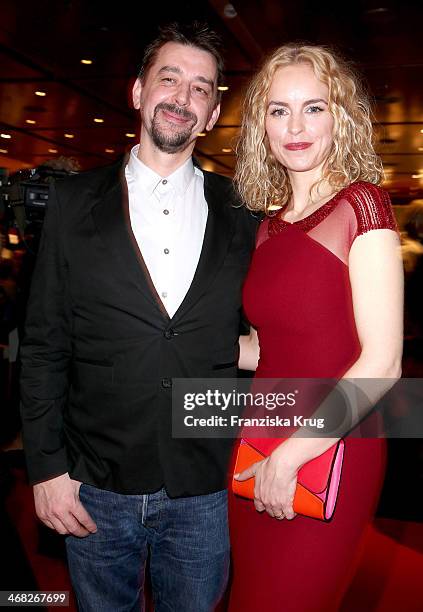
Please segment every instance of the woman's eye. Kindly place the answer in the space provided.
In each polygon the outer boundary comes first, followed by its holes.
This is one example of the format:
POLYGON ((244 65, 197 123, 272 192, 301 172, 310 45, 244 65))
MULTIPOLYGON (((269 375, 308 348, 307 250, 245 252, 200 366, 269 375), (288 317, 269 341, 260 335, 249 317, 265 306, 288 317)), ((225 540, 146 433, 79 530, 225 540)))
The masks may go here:
POLYGON ((273 110, 271 113, 272 116, 282 116, 287 114, 287 113, 286 109, 282 108, 280 108, 273 110))
POLYGON ((312 107, 308 107, 307 112, 312 113, 318 113, 323 111, 325 109, 319 106, 310 106, 312 107))

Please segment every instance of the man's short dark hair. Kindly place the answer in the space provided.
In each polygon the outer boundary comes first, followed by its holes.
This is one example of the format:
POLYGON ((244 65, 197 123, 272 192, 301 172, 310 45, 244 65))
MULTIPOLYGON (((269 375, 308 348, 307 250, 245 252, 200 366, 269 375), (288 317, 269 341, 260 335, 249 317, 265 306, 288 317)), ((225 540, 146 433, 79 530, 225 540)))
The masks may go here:
MULTIPOLYGON (((203 50, 211 54, 215 58, 217 69, 217 86, 222 85, 223 81, 224 62, 222 52, 223 45, 221 37, 214 31, 209 28, 207 24, 195 21, 189 24, 183 24, 173 23, 160 27, 157 37, 146 47, 138 77, 143 81, 149 69, 154 62, 161 47, 169 42, 173 42, 203 50)), ((217 94, 218 100, 220 92, 218 90, 217 94)))

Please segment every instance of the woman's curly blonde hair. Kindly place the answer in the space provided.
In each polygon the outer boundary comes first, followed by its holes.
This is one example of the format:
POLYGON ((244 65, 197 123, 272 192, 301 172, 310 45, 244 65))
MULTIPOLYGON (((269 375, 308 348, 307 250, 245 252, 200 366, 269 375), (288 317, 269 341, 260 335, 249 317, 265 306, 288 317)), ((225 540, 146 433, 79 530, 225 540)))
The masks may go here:
POLYGON ((240 138, 237 147, 238 156, 235 174, 235 181, 246 206, 251 210, 268 212, 271 205, 282 206, 287 203, 291 195, 291 184, 285 168, 272 154, 265 130, 265 122, 268 100, 268 94, 274 74, 278 69, 289 65, 305 63, 311 65, 318 79, 329 87, 328 109, 334 118, 333 145, 325 164, 322 178, 312 187, 313 192, 325 180, 337 191, 354 181, 363 180, 379 185, 383 177, 383 169, 381 161, 374 151, 370 101, 358 77, 348 63, 331 50, 320 46, 287 44, 277 49, 265 62, 250 84, 245 97, 240 138))

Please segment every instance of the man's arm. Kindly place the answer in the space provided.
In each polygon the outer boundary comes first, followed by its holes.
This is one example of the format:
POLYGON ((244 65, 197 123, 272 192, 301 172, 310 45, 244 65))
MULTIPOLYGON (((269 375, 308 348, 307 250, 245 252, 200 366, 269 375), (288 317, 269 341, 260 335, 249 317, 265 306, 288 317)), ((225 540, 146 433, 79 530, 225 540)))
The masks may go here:
POLYGON ((78 495, 80 483, 70 479, 63 437, 63 413, 67 400, 71 354, 71 311, 68 284, 67 265, 63 250, 63 226, 60 213, 60 205, 54 183, 50 189, 48 203, 38 255, 33 275, 23 338, 20 351, 21 365, 21 409, 24 446, 30 482, 34 485, 34 495, 37 515, 48 526, 62 533, 72 533, 83 536, 95 530, 95 525, 80 503, 78 495))
POLYGON ((63 442, 62 427, 63 415, 68 391, 68 373, 71 356, 71 334, 70 307, 67 283, 66 263, 63 252, 62 227, 55 184, 49 190, 48 206, 44 220, 41 240, 32 279, 30 295, 27 308, 24 332, 20 350, 21 368, 21 409, 23 428, 24 445, 30 482, 38 482, 67 472, 68 468, 66 453, 63 442))

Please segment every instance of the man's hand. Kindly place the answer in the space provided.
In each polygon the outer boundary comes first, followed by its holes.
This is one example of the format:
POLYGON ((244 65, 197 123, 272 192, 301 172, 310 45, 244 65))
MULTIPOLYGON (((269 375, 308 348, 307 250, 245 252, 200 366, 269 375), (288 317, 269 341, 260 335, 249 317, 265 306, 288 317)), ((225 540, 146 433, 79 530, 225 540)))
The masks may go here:
POLYGON ((67 473, 51 479, 34 485, 34 497, 36 513, 38 517, 45 525, 61 534, 71 534, 78 537, 84 537, 97 531, 97 527, 92 519, 79 500, 79 490, 81 482, 71 479, 67 473))

